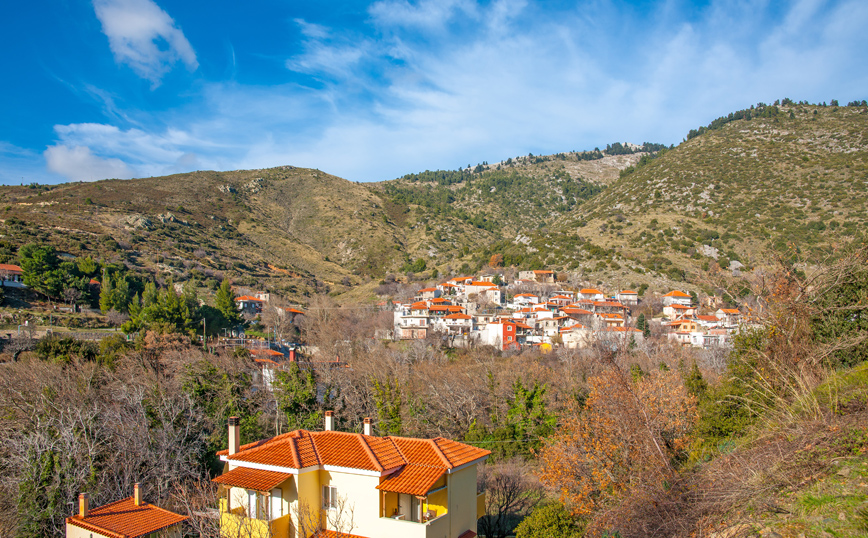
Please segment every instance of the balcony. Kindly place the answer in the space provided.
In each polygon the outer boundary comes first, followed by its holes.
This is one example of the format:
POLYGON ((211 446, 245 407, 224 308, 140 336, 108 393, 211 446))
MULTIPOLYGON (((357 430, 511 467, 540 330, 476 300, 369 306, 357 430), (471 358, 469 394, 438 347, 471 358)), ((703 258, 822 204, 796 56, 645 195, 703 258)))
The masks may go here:
POLYGON ((291 532, 292 526, 289 515, 270 520, 248 517, 244 507, 240 507, 227 511, 226 498, 220 498, 219 503, 221 536, 242 536, 252 538, 266 538, 289 537, 295 535, 291 532))
POLYGON ((382 517, 378 520, 380 521, 378 536, 380 538, 432 538, 446 536, 449 532, 449 519, 448 512, 444 514, 423 523, 408 521, 394 517, 382 517))

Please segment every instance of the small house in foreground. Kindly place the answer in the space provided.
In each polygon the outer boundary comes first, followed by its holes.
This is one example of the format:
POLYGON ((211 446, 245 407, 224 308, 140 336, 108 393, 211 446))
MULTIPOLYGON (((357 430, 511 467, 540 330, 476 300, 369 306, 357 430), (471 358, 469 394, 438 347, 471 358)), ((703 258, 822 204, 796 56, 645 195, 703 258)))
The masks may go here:
POLYGON ((484 509, 485 495, 477 492, 477 465, 485 461, 490 451, 443 438, 423 439, 372 435, 370 420, 365 418, 364 434, 334 431, 332 412, 326 412, 324 431, 297 430, 241 446, 239 418, 229 418, 229 449, 217 453, 226 466, 223 474, 213 480, 221 486, 219 503, 223 535, 266 536, 280 538, 307 538, 313 534, 379 538, 468 538, 476 536, 476 524, 484 509))

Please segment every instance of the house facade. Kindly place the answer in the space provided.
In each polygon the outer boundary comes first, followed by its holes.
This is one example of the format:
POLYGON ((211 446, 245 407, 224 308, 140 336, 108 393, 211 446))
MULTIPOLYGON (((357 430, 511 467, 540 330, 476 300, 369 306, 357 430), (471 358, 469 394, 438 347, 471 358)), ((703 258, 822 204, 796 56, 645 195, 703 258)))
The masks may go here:
POLYGON ((680 291, 675 290, 663 295, 662 300, 664 306, 668 306, 673 304, 677 304, 685 306, 692 306, 692 299, 690 295, 680 291))
POLYGON ((316 531, 369 538, 467 538, 476 534, 476 522, 484 510, 485 495, 477 492, 477 467, 490 455, 489 451, 444 438, 426 439, 372 436, 369 418, 365 420, 364 434, 334 431, 332 412, 326 412, 324 432, 298 430, 241 446, 238 417, 231 417, 229 424, 229 449, 217 453, 226 464, 224 473, 213 481, 221 485, 220 500, 221 529, 224 535, 233 535, 306 538, 316 531))

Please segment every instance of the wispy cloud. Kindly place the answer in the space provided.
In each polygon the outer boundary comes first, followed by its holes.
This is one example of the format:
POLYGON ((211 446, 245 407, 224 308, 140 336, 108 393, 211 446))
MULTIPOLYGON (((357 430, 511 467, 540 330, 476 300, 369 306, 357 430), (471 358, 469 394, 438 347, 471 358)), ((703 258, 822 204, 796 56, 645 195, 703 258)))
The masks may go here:
POLYGON ((78 146, 55 145, 47 148, 44 154, 48 170, 74 181, 91 181, 108 178, 126 179, 132 177, 132 172, 125 162, 117 158, 101 158, 93 154, 88 147, 78 146))
MULTIPOLYGON (((452 168, 524 154, 588 149, 614 141, 678 143, 688 130, 733 110, 782 97, 813 100, 864 98, 868 72, 858 69, 867 45, 868 5, 858 1, 806 0, 784 6, 718 0, 698 10, 674 0, 642 14, 610 0, 599 0, 555 12, 521 0, 500 0, 491 2, 382 0, 371 5, 367 27, 344 30, 296 18, 302 37, 301 49, 284 63, 296 82, 272 86, 253 86, 232 82, 204 83, 197 101, 147 121, 145 112, 116 110, 121 105, 104 98, 112 118, 134 117, 141 121, 130 129, 98 124, 57 125, 58 142, 45 153, 51 169, 74 179, 98 165, 118 176, 118 159, 132 175, 154 175, 200 168, 250 168, 289 164, 314 167, 354 180, 381 180, 428 168, 452 168)), ((150 32, 149 43, 175 27, 169 16, 154 6, 164 17, 161 33, 150 32)), ((167 64, 163 57, 152 72, 167 64)))
POLYGON ((140 77, 150 80, 154 85, 158 84, 162 77, 179 59, 191 70, 196 70, 198 64, 195 51, 181 30, 167 13, 151 0, 92 0, 95 12, 109 41, 110 47, 117 62, 129 65, 140 77))

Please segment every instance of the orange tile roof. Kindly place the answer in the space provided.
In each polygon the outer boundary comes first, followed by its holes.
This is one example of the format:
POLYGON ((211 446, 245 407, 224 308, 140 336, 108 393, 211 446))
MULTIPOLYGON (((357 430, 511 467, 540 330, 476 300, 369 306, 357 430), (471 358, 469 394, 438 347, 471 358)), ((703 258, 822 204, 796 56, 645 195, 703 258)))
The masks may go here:
POLYGON ((622 308, 626 309, 626 306, 619 302, 611 301, 594 301, 594 305, 597 306, 608 306, 622 308))
POLYGON ((629 290, 624 290, 619 292, 619 295, 638 295, 637 292, 629 290))
POLYGON ((435 303, 450 303, 450 300, 443 298, 433 298, 435 299, 431 299, 430 302, 435 303))
POLYGON ((689 307, 684 305, 676 304, 671 304, 670 307, 677 310, 689 310, 693 309, 693 307, 689 307))
POLYGON ((235 299, 235 301, 258 302, 264 302, 264 301, 255 297, 247 296, 240 296, 235 299))
POLYGON ((705 321, 716 322, 720 321, 719 320, 716 316, 710 315, 698 315, 697 318, 698 319, 705 321))
POLYGON ((438 291, 436 287, 430 287, 428 288, 424 288, 419 290, 417 293, 432 292, 438 291))
POLYGON ((212 479, 212 482, 240 488, 251 489, 264 492, 269 491, 293 476, 293 474, 239 467, 212 479))
POLYGON ((448 282, 446 283, 440 284, 440 286, 445 287, 457 287, 457 286, 448 282))
POLYGON ((356 433, 332 431, 311 432, 304 430, 298 430, 242 446, 236 454, 228 457, 228 450, 218 451, 218 455, 227 456, 228 460, 236 463, 247 462, 296 469, 318 465, 345 467, 380 472, 409 464, 433 466, 443 469, 450 469, 490 455, 490 451, 442 438, 424 439, 367 436, 356 433))
POLYGON ((580 293, 585 294, 604 294, 599 290, 590 288, 586 288, 581 290, 580 293))
POLYGON ((517 328, 528 329, 532 329, 534 328, 526 324, 519 322, 515 322, 514 324, 517 328))
POLYGON ((428 306, 427 302, 423 301, 419 301, 414 303, 410 306, 411 310, 423 310, 428 308, 428 306))
POLYGON ((479 281, 473 281, 468 285, 473 286, 480 286, 492 288, 497 288, 497 285, 489 282, 479 281))
POLYGON ((278 363, 270 359, 266 359, 256 358, 253 361, 259 364, 265 364, 278 365, 278 363))
POLYGON ((285 311, 289 313, 300 314, 304 315, 304 312, 296 309, 294 308, 285 308, 285 311))
POLYGON ((537 295, 528 293, 521 293, 523 294, 518 294, 514 296, 514 298, 521 297, 538 297, 537 295))
POLYGON ((553 272, 554 271, 548 270, 533 270, 534 274, 552 274, 553 272))
POLYGON ((276 350, 268 349, 252 349, 250 351, 251 355, 257 355, 278 356, 283 357, 284 355, 276 350))
POLYGON ((460 319, 467 320, 472 319, 472 317, 468 315, 460 313, 456 313, 452 314, 446 315, 444 319, 460 319))
POLYGON ((666 297, 681 297, 688 298, 691 296, 687 294, 680 291, 675 290, 668 293, 663 296, 666 297))
POLYGON ((722 312, 728 314, 740 314, 741 312, 737 309, 721 309, 722 312))
MULTIPOLYGON (((315 534, 311 535, 311 538, 368 538, 363 536, 345 533, 343 532, 339 533, 335 531, 331 530, 318 530, 315 534)), ((471 538, 473 537, 468 537, 462 536, 458 538, 471 538)))
POLYGON ((384 491, 420 496, 424 496, 431 490, 433 486, 446 472, 443 468, 435 467, 431 467, 420 465, 408 464, 398 471, 387 476, 383 482, 375 488, 384 491))
POLYGON ((18 272, 21 273, 22 271, 21 267, 16 265, 10 264, 0 264, 0 271, 18 272))
POLYGON ((590 315, 594 313, 584 309, 578 308, 562 308, 561 311, 567 314, 578 315, 590 315))
POLYGON ((604 331, 615 332, 637 332, 641 333, 640 329, 625 327, 607 327, 603 329, 604 331))
POLYGON ((97 533, 114 538, 135 538, 159 531, 180 523, 189 518, 163 509, 143 501, 139 506, 135 506, 133 496, 92 509, 84 519, 78 514, 66 518, 66 523, 97 533))

